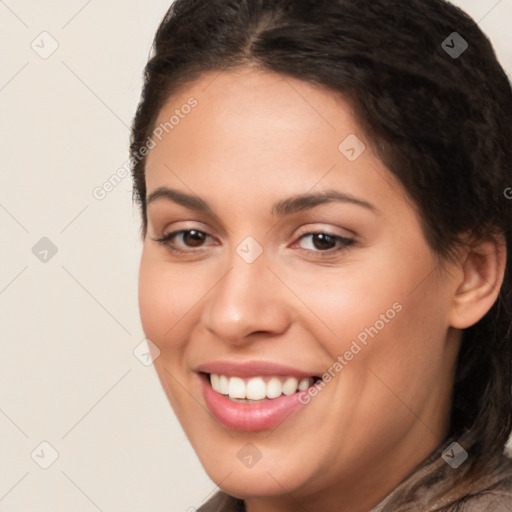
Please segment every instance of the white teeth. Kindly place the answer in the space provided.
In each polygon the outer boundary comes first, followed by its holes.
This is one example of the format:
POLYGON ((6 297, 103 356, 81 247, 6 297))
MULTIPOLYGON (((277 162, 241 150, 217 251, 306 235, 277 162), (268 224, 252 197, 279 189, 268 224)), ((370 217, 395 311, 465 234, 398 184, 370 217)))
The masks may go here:
POLYGON ((262 378, 252 378, 247 382, 246 387, 246 398, 253 400, 260 400, 266 397, 266 384, 262 378))
POLYGON ((212 373, 210 377, 211 381, 211 384, 213 388, 213 389, 217 390, 220 389, 219 382, 220 378, 219 375, 213 374, 212 373))
POLYGON ((283 394, 289 396, 299 391, 307 390, 313 383, 313 378, 304 378, 300 380, 294 377, 279 378, 278 376, 265 379, 262 377, 255 377, 248 379, 243 379, 239 377, 228 377, 223 375, 211 374, 210 381, 212 388, 216 391, 233 399, 261 400, 266 398, 271 399, 279 397, 283 394))
POLYGON ((307 389, 311 385, 310 380, 309 378, 303 378, 298 384, 298 389, 299 391, 303 391, 307 389))
POLYGON ((298 385, 298 381, 297 379, 293 377, 289 377, 284 383, 282 386, 282 392, 286 395, 288 396, 294 394, 297 390, 298 385))
MULTIPOLYGON (((225 395, 229 395, 229 381, 227 377, 223 375, 222 374, 219 378, 218 388, 214 388, 217 391, 225 395)), ((213 387, 213 383, 212 382, 212 387, 213 387)))
POLYGON ((282 393, 282 385, 280 380, 276 377, 272 377, 268 382, 267 385, 266 396, 271 399, 279 397, 282 393))
POLYGON ((246 398, 245 393, 246 391, 246 387, 243 379, 237 377, 233 377, 229 379, 229 394, 228 392, 230 398, 235 398, 244 399, 246 398))

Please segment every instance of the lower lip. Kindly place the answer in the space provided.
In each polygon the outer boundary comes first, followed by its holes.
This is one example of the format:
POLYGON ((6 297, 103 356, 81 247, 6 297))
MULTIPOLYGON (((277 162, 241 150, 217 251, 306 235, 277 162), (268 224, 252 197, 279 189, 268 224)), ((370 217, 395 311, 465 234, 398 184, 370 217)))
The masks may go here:
POLYGON ((281 423, 301 406, 298 393, 289 396, 283 395, 274 399, 264 399, 257 403, 246 404, 232 401, 225 395, 220 394, 213 389, 204 375, 200 379, 204 398, 207 405, 212 414, 219 423, 228 428, 243 431, 257 431, 266 430, 274 427, 281 423))

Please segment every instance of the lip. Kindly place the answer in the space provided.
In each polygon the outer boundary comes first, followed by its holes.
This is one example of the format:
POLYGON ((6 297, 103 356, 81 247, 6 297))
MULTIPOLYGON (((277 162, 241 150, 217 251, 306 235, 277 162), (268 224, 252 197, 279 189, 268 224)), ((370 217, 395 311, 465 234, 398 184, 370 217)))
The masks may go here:
POLYGON ((299 378, 319 376, 321 374, 316 374, 312 372, 303 371, 293 367, 277 363, 262 361, 214 361, 198 366, 195 370, 196 372, 223 375, 230 377, 238 377, 247 378, 259 376, 289 376, 299 378))
POLYGON ((202 393, 206 404, 208 408, 216 420, 226 428, 241 431, 252 432, 270 429, 281 423, 303 405, 299 400, 299 392, 289 396, 283 395, 274 399, 264 399, 256 403, 245 404, 245 403, 231 401, 228 397, 217 392, 211 387, 206 374, 198 374, 201 384, 202 393))

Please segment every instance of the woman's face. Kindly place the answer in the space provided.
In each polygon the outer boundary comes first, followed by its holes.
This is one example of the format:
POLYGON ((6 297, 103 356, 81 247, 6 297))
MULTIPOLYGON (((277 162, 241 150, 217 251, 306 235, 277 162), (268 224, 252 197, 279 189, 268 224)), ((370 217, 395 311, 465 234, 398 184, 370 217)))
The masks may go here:
POLYGON ((344 499, 332 503, 360 503, 363 491, 370 505, 380 500, 437 446, 445 435, 459 331, 450 328, 449 317, 455 279, 440 270, 422 232, 413 206, 387 168, 378 160, 347 105, 330 92, 295 79, 249 69, 207 74, 168 101, 155 126, 168 123, 154 140, 146 169, 148 225, 140 267, 139 300, 142 324, 147 338, 161 350, 154 364, 171 405, 208 474, 223 489, 252 503, 287 503, 292 495, 304 504, 340 494, 344 499), (178 231, 166 244, 155 241, 178 231), (312 377, 325 377, 312 387, 312 377))

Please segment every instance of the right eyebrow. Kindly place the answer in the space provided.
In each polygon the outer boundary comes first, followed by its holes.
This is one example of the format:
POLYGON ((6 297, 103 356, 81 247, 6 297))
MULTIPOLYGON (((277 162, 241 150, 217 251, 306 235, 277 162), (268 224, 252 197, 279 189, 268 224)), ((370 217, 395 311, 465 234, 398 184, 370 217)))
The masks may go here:
POLYGON ((213 212, 209 204, 205 201, 197 196, 190 195, 167 187, 159 187, 150 194, 147 199, 147 205, 148 205, 157 200, 165 199, 176 203, 192 210, 196 210, 202 212, 213 212))

